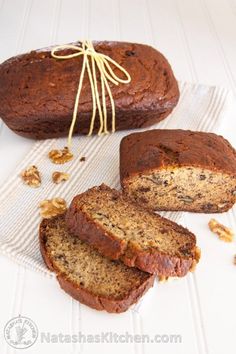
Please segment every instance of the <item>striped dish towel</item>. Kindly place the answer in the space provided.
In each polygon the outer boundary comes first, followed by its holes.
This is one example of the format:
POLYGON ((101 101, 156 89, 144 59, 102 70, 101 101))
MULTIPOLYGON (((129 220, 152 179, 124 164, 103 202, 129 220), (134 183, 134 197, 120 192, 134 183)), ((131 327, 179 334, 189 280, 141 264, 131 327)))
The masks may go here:
MULTIPOLYGON (((81 193, 92 186, 104 183, 119 189, 119 146, 121 138, 130 133, 129 130, 102 137, 95 136, 91 137, 81 136, 73 138, 73 152, 77 158, 64 165, 53 165, 47 157, 48 152, 54 148, 63 148, 68 141, 63 138, 35 142, 25 159, 20 163, 10 179, 0 189, 0 251, 19 263, 25 265, 31 269, 40 271, 46 274, 50 274, 44 264, 39 251, 38 236, 38 227, 40 220, 38 205, 41 200, 57 197, 63 197, 69 204, 74 195, 81 193), (30 165, 36 165, 43 176, 41 188, 33 189, 23 184, 19 176, 20 172, 30 165), (67 182, 58 185, 52 184, 51 175, 56 170, 68 172, 72 176, 67 182), (79 162, 82 156, 86 157, 86 162, 79 162)), ((225 89, 195 84, 179 83, 181 94, 179 104, 171 115, 165 120, 149 129, 157 128, 174 129, 186 129, 204 131, 216 131, 227 113, 232 97, 230 93, 225 89)), ((179 221, 183 213, 166 212, 162 214, 175 221, 179 221)))

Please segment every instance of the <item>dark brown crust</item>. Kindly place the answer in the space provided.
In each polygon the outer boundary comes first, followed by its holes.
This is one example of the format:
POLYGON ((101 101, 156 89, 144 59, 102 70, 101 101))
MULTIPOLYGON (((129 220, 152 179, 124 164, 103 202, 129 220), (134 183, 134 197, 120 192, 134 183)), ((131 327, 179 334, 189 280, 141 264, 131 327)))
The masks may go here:
MULTIPOLYGON (((19 122, 17 120, 15 126, 5 121, 5 124, 13 131, 17 134, 24 137, 34 139, 45 139, 63 137, 67 135, 69 131, 71 120, 68 119, 68 117, 58 118, 55 125, 55 118, 51 116, 44 116, 48 119, 45 123, 40 119, 34 122, 34 127, 31 123, 23 126, 19 126, 19 122)), ((152 112, 145 112, 145 115, 142 111, 140 112, 116 112, 116 131, 124 130, 129 129, 133 129, 144 128, 155 124, 164 119, 172 112, 173 108, 164 112, 165 113, 159 112, 160 113, 152 112)), ((86 114, 81 113, 80 116, 80 123, 74 130, 74 134, 88 134, 88 123, 91 117, 90 113, 86 114)), ((98 125, 95 121, 94 128, 94 133, 97 133, 98 129, 98 125)), ((109 121, 108 126, 109 130, 111 129, 109 121)))
POLYGON ((137 174, 141 174, 155 169, 159 169, 167 167, 193 166, 226 173, 236 175, 236 154, 235 150, 226 139, 213 133, 197 132, 186 130, 159 130, 157 129, 144 132, 131 134, 123 138, 120 145, 120 177, 122 185, 125 185, 125 180, 137 174))
POLYGON ((98 296, 97 295, 78 287, 70 281, 64 277, 58 275, 57 277, 59 282, 62 289, 75 299, 84 304, 88 306, 97 310, 104 310, 110 313, 118 313, 125 312, 131 305, 135 303, 146 293, 149 288, 153 286, 154 276, 150 276, 142 285, 132 291, 127 298, 120 300, 98 296))
POLYGON ((66 220, 67 226, 71 232, 77 236, 83 241, 91 245, 97 249, 103 254, 111 259, 118 260, 122 254, 126 251, 126 244, 112 235, 108 233, 104 233, 104 230, 92 220, 83 212, 77 208, 77 201, 80 195, 73 199, 69 209, 68 210, 66 216, 66 220))
MULTIPOLYGON (((181 277, 186 275, 196 261, 196 237, 189 230, 169 220, 168 221, 171 227, 189 235, 192 239, 189 245, 188 256, 181 258, 175 256, 171 256, 160 252, 153 248, 151 248, 144 250, 138 249, 130 243, 127 244, 113 235, 105 231, 102 227, 92 220, 77 206, 77 201, 83 195, 79 195, 74 198, 66 215, 66 222, 70 231, 81 239, 94 247, 102 254, 112 259, 120 259, 127 265, 131 267, 136 267, 146 272, 153 274, 157 274, 160 276, 176 276, 181 277)), ((110 187, 102 185, 96 189, 105 189, 110 187)), ((162 217, 155 214, 157 220, 162 217)), ((116 195, 120 193, 115 190, 113 190, 116 195)))
MULTIPOLYGON (((236 188, 236 151, 227 140, 220 136, 213 133, 197 132, 186 130, 152 130, 140 133, 133 133, 123 138, 120 145, 120 179, 124 194, 129 188, 129 184, 133 177, 148 173, 156 173, 162 169, 168 168, 189 167, 197 167, 211 171, 229 175, 235 178, 235 190, 236 188)), ((182 207, 181 210, 186 211, 208 213, 221 213, 227 211, 234 205, 236 198, 232 196, 230 201, 229 199, 224 208, 214 205, 209 202, 210 208, 207 204, 202 207, 195 210, 190 209, 188 205, 182 207)), ((181 209, 169 206, 158 209, 158 205, 155 210, 178 211, 181 209)))
MULTIPOLYGON (((226 212, 232 208, 234 206, 235 202, 230 202, 226 204, 224 208, 215 206, 212 206, 209 202, 210 206, 207 205, 207 204, 202 207, 204 208, 199 208, 195 210, 189 208, 187 205, 180 208, 177 208, 169 206, 165 208, 163 207, 160 208, 156 207, 155 210, 157 212, 167 211, 168 212, 172 211, 177 212, 181 211, 195 213, 200 213, 211 214, 222 213, 226 212)), ((126 188, 124 185, 124 193, 126 193, 126 188)))
MULTIPOLYGON (((70 127, 75 98, 82 64, 82 57, 65 60, 57 60, 51 57, 51 47, 39 50, 11 58, 0 65, 0 115, 8 127, 20 135, 31 138, 41 139, 58 137, 67 135, 70 127)), ((131 75, 131 83, 116 86, 112 83, 111 88, 116 107, 116 129, 119 130, 144 127, 149 126, 165 118, 177 104, 179 97, 179 89, 171 68, 168 62, 163 55, 150 46, 139 44, 120 42, 94 42, 95 50, 110 56, 125 68, 131 75)), ((87 133, 91 118, 92 101, 90 84, 86 74, 80 98, 78 121, 73 133, 87 133)), ((107 105, 109 128, 110 124, 111 109, 109 100, 107 98, 107 105)), ((98 119, 96 119, 94 133, 98 130, 98 119)))
POLYGON ((67 279, 65 275, 61 274, 59 270, 55 266, 47 253, 45 245, 47 237, 46 230, 46 226, 51 222, 47 219, 44 219, 41 223, 39 229, 39 236, 40 250, 45 263, 51 271, 56 273, 58 281, 62 289, 71 296, 75 299, 84 304, 94 309, 99 310, 104 310, 111 313, 120 313, 126 311, 130 306, 138 301, 146 292, 149 288, 153 286, 154 276, 148 276, 139 287, 135 288, 128 294, 126 298, 120 299, 114 299, 107 297, 99 296, 96 294, 91 292, 84 288, 80 287, 71 281, 67 279))

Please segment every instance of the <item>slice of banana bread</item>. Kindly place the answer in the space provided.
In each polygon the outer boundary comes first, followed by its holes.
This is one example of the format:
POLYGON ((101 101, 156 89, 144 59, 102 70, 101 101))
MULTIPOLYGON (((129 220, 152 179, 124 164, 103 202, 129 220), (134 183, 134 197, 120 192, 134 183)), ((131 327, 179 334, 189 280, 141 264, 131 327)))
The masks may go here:
POLYGON ((65 224, 65 217, 63 215, 49 219, 44 219, 40 225, 40 246, 42 255, 48 268, 57 274, 57 278, 62 289, 63 289, 74 298, 84 304, 98 310, 104 310, 117 313, 125 311, 143 295, 153 284, 154 276, 134 268, 130 268, 118 261, 112 261, 102 256, 90 246, 72 235, 68 231, 65 224))
POLYGON ((232 146, 223 137, 212 133, 196 132, 181 130, 153 130, 126 136, 121 142, 120 149, 120 177, 124 193, 135 201, 152 210, 185 211, 211 213, 224 212, 231 208, 236 201, 236 153, 232 146))
POLYGON ((99 187, 95 187, 80 195, 74 198, 66 215, 66 222, 70 230, 82 240, 93 246, 97 249, 104 255, 112 259, 120 259, 127 265, 131 267, 136 267, 150 273, 155 273, 162 276, 184 276, 187 272, 193 268, 198 260, 198 254, 196 246, 196 239, 194 235, 186 229, 139 206, 134 204, 128 199, 116 190, 110 188, 103 184, 99 187))

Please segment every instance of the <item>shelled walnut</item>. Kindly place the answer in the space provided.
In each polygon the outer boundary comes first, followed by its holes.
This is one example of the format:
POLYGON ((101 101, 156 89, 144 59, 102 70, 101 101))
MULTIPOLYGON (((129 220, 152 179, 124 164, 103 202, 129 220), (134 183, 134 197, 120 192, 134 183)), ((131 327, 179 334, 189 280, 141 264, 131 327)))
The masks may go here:
POLYGON ((64 181, 67 181, 69 179, 70 175, 68 173, 56 171, 54 173, 53 171, 52 178, 53 182, 56 184, 58 184, 64 181))
POLYGON ((36 188, 38 188, 41 184, 41 178, 40 173, 38 169, 35 165, 29 166, 26 170, 22 171, 20 175, 24 183, 31 187, 36 188))
POLYGON ((49 218, 62 214, 66 211, 67 207, 66 202, 64 199, 60 198, 54 198, 50 200, 43 200, 39 205, 40 209, 40 215, 44 218, 49 218))
POLYGON ((59 150, 51 150, 48 154, 48 156, 53 163, 58 164, 63 164, 73 159, 73 155, 68 148, 69 147, 64 147, 63 149, 59 150))
POLYGON ((236 255, 234 255, 233 262, 235 266, 236 264, 236 255))
POLYGON ((190 269, 191 272, 194 272, 196 268, 196 266, 199 261, 201 257, 201 249, 198 247, 196 247, 195 254, 195 258, 190 269))
POLYGON ((179 277, 173 276, 158 276, 158 279, 159 283, 165 283, 175 280, 179 279, 179 277))
POLYGON ((220 237, 218 238, 226 242, 232 242, 233 240, 234 233, 233 232, 231 229, 221 224, 216 220, 215 219, 211 219, 208 224, 211 231, 215 233, 220 237))

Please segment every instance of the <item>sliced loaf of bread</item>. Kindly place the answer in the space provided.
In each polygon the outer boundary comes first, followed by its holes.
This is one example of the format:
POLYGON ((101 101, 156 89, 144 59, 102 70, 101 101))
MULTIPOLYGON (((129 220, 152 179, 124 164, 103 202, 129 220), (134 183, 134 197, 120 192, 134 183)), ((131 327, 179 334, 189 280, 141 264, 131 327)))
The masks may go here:
POLYGON ((136 269, 125 266, 122 262, 116 261, 112 261, 102 256, 90 246, 68 232, 65 223, 65 217, 63 215, 49 219, 44 219, 40 225, 40 249, 45 262, 49 269, 56 273, 61 287, 63 289, 74 298, 84 304, 98 310, 105 310, 109 312, 119 313, 127 310, 132 304, 137 302, 140 298, 153 284, 154 276, 136 269))
POLYGON ((224 212, 233 206, 236 201, 236 153, 233 147, 223 137, 212 133, 196 132, 181 130, 153 130, 127 135, 121 142, 120 149, 120 178, 124 193, 138 203, 153 210, 184 211, 209 213, 224 212))
POLYGON ((66 217, 67 225, 70 231, 84 241, 96 248, 102 254, 112 259, 121 260, 127 265, 131 267, 136 267, 144 271, 151 273, 155 273, 161 276, 183 276, 194 267, 198 260, 198 250, 196 246, 196 239, 194 235, 185 228, 177 224, 143 208, 133 203, 119 192, 110 188, 103 184, 99 187, 95 187, 82 194, 75 197, 72 202, 70 207, 67 212, 66 217))

